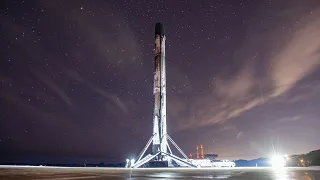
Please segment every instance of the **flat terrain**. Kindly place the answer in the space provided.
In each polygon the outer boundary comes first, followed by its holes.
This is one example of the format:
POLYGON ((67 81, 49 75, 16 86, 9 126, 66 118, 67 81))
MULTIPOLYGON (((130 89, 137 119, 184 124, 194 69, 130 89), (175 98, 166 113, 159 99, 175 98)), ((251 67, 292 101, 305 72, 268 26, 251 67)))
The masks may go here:
POLYGON ((172 168, 154 169, 133 169, 135 170, 120 168, 77 168, 55 167, 10 166, 0 166, 0 180, 71 180, 80 179, 91 180, 128 179, 136 180, 139 179, 149 180, 154 179, 223 179, 244 180, 299 180, 320 180, 320 167, 296 168, 282 168, 278 169, 266 168, 243 168, 199 169, 172 168))

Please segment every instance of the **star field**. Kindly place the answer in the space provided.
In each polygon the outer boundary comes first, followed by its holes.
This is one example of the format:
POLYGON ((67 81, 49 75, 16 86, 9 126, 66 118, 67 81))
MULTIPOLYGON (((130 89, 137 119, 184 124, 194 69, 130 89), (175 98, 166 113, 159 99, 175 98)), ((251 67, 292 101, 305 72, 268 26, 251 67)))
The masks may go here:
POLYGON ((125 0, 61 1, 2 1, 0 11, 1 27, 0 56, 0 161, 29 161, 32 156, 43 160, 69 158, 73 161, 93 159, 100 162, 119 162, 140 152, 152 133, 154 50, 154 25, 158 22, 163 22, 166 28, 167 92, 167 114, 168 131, 180 147, 187 153, 194 153, 196 144, 204 144, 205 152, 218 154, 222 159, 255 158, 269 155, 274 146, 282 153, 302 153, 319 148, 319 102, 320 86, 319 82, 320 48, 320 20, 320 3, 316 0, 299 1, 295 0, 276 1, 272 0, 255 1, 251 0, 239 0, 161 1, 125 0))

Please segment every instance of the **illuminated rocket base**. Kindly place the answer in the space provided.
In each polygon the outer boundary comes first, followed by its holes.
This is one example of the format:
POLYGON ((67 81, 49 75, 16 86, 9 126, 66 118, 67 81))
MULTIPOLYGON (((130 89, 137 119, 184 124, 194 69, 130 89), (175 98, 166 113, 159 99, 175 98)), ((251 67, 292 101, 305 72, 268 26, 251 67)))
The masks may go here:
POLYGON ((166 41, 165 31, 164 27, 162 23, 157 23, 155 27, 155 61, 154 84, 154 94, 155 102, 154 100, 153 123, 153 134, 140 154, 136 160, 128 161, 127 159, 127 167, 136 168, 140 167, 146 163, 151 162, 150 164, 164 164, 164 166, 170 166, 175 162, 178 164, 183 164, 184 166, 197 167, 191 163, 189 159, 177 145, 170 137, 167 133, 166 116, 166 77, 165 54, 165 39, 166 41), (173 154, 168 143, 168 140, 173 144, 182 155, 186 159, 183 159, 173 154), (146 151, 149 147, 152 142, 152 153, 145 156, 144 155, 146 151))

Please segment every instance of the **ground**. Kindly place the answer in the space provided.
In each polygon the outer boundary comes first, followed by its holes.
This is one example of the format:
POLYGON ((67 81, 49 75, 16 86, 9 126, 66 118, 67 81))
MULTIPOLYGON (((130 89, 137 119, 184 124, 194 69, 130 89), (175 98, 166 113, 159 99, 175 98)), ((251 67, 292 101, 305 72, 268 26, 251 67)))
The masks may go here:
POLYGON ((0 166, 0 179, 9 180, 59 180, 68 180, 83 179, 90 180, 129 179, 221 179, 254 180, 260 179, 263 180, 310 180, 320 179, 320 167, 294 168, 282 168, 278 169, 266 168, 223 168, 219 169, 215 168, 205 169, 175 168, 149 169, 135 169, 113 168, 79 168, 57 167, 39 167, 17 166, 0 166))

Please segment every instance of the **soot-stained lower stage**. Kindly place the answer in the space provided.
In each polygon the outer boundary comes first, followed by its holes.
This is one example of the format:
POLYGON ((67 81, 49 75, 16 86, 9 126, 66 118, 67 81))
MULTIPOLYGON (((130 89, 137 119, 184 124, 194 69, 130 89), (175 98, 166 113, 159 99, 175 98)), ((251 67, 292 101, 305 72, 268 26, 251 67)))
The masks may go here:
POLYGON ((178 168, 169 168, 157 169, 153 168, 143 169, 145 168, 137 169, 113 168, 90 168, 42 167, 30 167, 0 166, 0 179, 11 180, 35 180, 33 179, 42 180, 70 180, 75 179, 98 180, 105 180, 114 179, 118 180, 133 179, 147 179, 149 180, 162 178, 163 179, 229 179, 246 180, 250 179, 273 180, 285 180, 289 179, 300 180, 311 180, 320 179, 320 167, 296 168, 282 168, 278 169, 266 168, 222 168, 216 169, 212 168, 208 169, 200 168, 202 169, 178 168))

